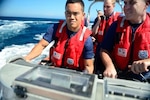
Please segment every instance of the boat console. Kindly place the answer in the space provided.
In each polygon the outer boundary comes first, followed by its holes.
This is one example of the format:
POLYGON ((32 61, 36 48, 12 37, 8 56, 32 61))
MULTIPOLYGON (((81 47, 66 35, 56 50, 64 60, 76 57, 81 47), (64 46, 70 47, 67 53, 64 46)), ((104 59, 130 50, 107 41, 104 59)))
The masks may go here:
POLYGON ((94 74, 89 74, 68 69, 60 68, 56 68, 52 66, 50 66, 38 65, 26 62, 22 57, 9 61, 0 71, 1 87, 2 100, 55 100, 150 100, 150 85, 149 83, 145 83, 126 80, 118 79, 114 79, 108 78, 100 79, 94 74))

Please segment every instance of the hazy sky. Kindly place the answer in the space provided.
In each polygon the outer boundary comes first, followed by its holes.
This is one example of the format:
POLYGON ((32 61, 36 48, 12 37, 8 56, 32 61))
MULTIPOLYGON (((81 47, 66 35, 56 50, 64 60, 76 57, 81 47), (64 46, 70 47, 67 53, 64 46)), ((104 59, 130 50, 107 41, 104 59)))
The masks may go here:
MULTIPOLYGON (((15 16, 32 17, 40 17, 57 18, 64 18, 65 4, 66 0, 2 0, 0 1, 4 1, 0 3, 0 15, 9 16, 15 16)), ((96 17, 97 13, 96 14, 96 9, 104 10, 103 9, 103 4, 102 2, 98 2, 94 4, 93 5, 91 8, 90 13, 90 17, 91 19, 96 17)), ((88 13, 88 9, 90 5, 93 1, 84 0, 85 6, 85 11, 86 15, 88 13)), ((115 10, 117 11, 121 11, 121 9, 119 5, 118 4, 117 2, 115 10)))

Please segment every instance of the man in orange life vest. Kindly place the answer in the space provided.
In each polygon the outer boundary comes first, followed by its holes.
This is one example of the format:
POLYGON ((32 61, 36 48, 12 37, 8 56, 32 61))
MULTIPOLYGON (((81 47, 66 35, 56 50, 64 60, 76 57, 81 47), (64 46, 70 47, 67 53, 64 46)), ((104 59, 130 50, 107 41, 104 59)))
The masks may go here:
POLYGON ((103 12, 97 11, 99 13, 96 19, 95 20, 93 25, 92 26, 92 34, 96 39, 97 42, 99 43, 99 42, 101 43, 103 39, 104 35, 108 29, 111 24, 115 21, 116 21, 118 16, 122 13, 118 12, 116 12, 114 11, 116 0, 104 0, 103 8, 104 12, 104 14, 103 16, 103 12))
POLYGON ((150 67, 150 14, 146 12, 149 5, 148 0, 124 0, 124 10, 125 16, 123 17, 119 17, 118 20, 111 25, 106 34, 102 43, 100 53, 101 58, 105 67, 103 74, 104 77, 118 78, 129 79, 133 80, 134 79, 142 81, 149 81, 150 77, 150 72, 148 68, 149 65, 150 67))
POLYGON ((50 59, 52 63, 55 67, 60 67, 72 69, 86 72, 92 74, 93 72, 94 67, 93 62, 94 55, 93 50, 93 44, 91 36, 90 36, 92 32, 87 28, 84 25, 84 14, 85 16, 84 9, 84 2, 81 0, 67 0, 66 2, 65 9, 65 13, 66 21, 60 21, 60 22, 49 27, 46 33, 40 41, 31 51, 28 55, 24 57, 27 60, 25 61, 29 61, 34 58, 40 55, 42 51, 51 41, 55 40, 55 43, 52 49, 51 48, 52 51, 50 57, 50 59))
POLYGON ((120 12, 116 12, 114 11, 116 0, 104 0, 103 9, 104 13, 104 15, 102 11, 98 11, 99 14, 98 15, 94 22, 94 24, 92 26, 92 35, 95 39, 94 45, 95 59, 94 64, 95 68, 93 69, 95 69, 94 73, 98 74, 100 69, 101 68, 96 67, 102 64, 99 64, 100 61, 98 60, 100 59, 99 54, 100 46, 97 45, 101 45, 101 43, 106 32, 112 23, 118 19, 116 18, 122 14, 120 12))

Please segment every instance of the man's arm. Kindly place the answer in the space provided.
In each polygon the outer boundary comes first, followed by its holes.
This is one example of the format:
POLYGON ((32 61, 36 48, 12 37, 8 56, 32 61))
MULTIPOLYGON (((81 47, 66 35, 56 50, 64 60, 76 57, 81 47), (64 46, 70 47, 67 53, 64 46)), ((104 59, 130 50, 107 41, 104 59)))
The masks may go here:
POLYGON ((117 73, 114 65, 110 55, 108 51, 103 49, 101 49, 100 52, 100 56, 105 67, 105 69, 104 74, 103 72, 104 77, 108 77, 115 78, 117 77, 117 73))
POLYGON ((38 44, 34 46, 34 47, 27 56, 26 56, 23 58, 27 61, 29 61, 35 58, 41 54, 44 49, 44 48, 48 46, 50 42, 52 42, 53 39, 55 35, 58 25, 59 24, 54 24, 49 27, 48 28, 46 33, 41 40, 40 40, 38 44))
POLYGON ((97 17, 94 22, 94 25, 92 27, 92 35, 95 36, 98 32, 99 26, 100 28, 100 24, 102 17, 103 16, 104 16, 103 12, 100 11, 97 16, 97 17))
POLYGON ((94 63, 93 59, 94 61, 94 56, 93 43, 91 36, 89 36, 86 41, 84 45, 83 55, 85 70, 84 71, 90 74, 92 74, 94 69, 94 63))
POLYGON ((115 42, 115 37, 117 25, 117 22, 113 22, 111 26, 109 28, 107 32, 104 37, 104 39, 101 44, 100 47, 101 47, 100 54, 101 55, 99 55, 105 67, 105 69, 103 73, 104 77, 110 77, 115 78, 117 77, 117 73, 114 65, 112 59, 114 58, 111 58, 111 54, 110 54, 113 50, 113 49, 115 42))
POLYGON ((35 58, 41 54, 43 50, 49 43, 50 42, 45 41, 47 40, 41 39, 37 45, 35 45, 28 55, 23 58, 27 61, 29 61, 35 58))
POLYGON ((90 74, 93 74, 94 67, 93 63, 93 59, 84 59, 85 70, 84 71, 90 74))
POLYGON ((92 35, 95 36, 98 32, 98 28, 99 30, 101 20, 100 17, 97 17, 97 22, 93 25, 92 30, 92 35))

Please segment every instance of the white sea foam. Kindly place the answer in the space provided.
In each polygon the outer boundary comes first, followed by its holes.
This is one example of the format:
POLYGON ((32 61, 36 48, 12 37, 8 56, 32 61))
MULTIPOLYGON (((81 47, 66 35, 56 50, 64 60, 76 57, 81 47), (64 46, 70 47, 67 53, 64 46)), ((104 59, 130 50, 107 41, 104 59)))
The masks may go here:
POLYGON ((4 24, 0 26, 0 37, 2 40, 10 38, 18 35, 19 33, 20 35, 20 31, 26 29, 24 28, 30 27, 28 25, 23 23, 24 22, 18 21, 9 21, 5 20, 0 22, 2 23, 0 24, 4 24))
MULTIPOLYGON (((3 49, 1 50, 0 55, 0 69, 6 64, 7 60, 14 57, 14 56, 18 56, 23 57, 28 54, 35 45, 34 43, 27 43, 29 44, 19 45, 15 45, 7 46, 3 49)), ((32 60, 31 63, 37 64, 43 59, 49 55, 49 49, 54 43, 54 41, 52 41, 43 51, 40 56, 32 60)), ((44 34, 45 33, 43 33, 35 35, 34 39, 40 40, 44 34)))
MULTIPOLYGON (((28 54, 34 46, 36 44, 31 43, 30 44, 20 45, 13 45, 5 47, 0 53, 0 57, 1 55, 0 60, 0 68, 1 68, 5 65, 7 60, 15 56, 19 56, 22 57, 28 54)), ((49 48, 48 47, 45 49, 44 50, 40 56, 33 60, 32 60, 31 64, 32 63, 38 64, 42 58, 43 60, 47 55, 48 57, 49 52, 49 48)))
MULTIPOLYGON (((14 36, 18 36, 16 35, 22 34, 21 31, 26 29, 27 28, 31 26, 29 25, 36 25, 40 24, 42 25, 47 23, 51 23, 52 21, 26 21, 10 20, 0 20, 0 37, 2 40, 10 38, 14 36)), ((23 57, 29 53, 33 47, 34 47, 35 43, 26 43, 28 44, 17 45, 13 44, 9 46, 5 46, 0 52, 0 69, 6 64, 7 60, 14 57, 15 56, 21 56, 23 57)), ((32 59, 32 63, 34 63, 38 64, 40 61, 41 60, 45 58, 45 57, 49 55, 49 48, 52 46, 53 42, 46 48, 45 48, 40 56, 33 60, 32 59)), ((45 33, 41 33, 39 34, 40 33, 36 34, 35 35, 33 38, 35 40, 40 40, 42 38, 45 33)), ((54 24, 55 22, 55 21, 53 22, 54 24)), ((3 44, 3 42, 0 43, 3 44)))

